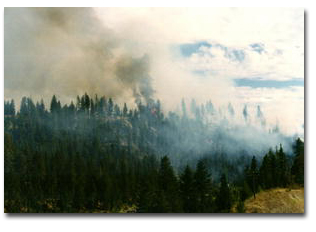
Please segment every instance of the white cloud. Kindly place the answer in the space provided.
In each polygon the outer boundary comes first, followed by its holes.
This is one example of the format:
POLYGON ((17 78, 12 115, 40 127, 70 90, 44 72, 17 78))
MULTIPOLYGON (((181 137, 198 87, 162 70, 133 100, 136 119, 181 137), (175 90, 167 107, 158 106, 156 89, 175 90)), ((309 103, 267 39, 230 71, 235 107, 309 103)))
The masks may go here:
MULTIPOLYGON (((97 14, 102 20, 106 26, 117 32, 128 36, 128 40, 135 41, 135 43, 131 43, 131 49, 137 52, 141 52, 173 44, 190 43, 204 40, 213 43, 217 43, 232 48, 243 49, 246 53, 246 58, 244 63, 240 65, 223 58, 223 55, 217 54, 216 59, 211 59, 207 53, 207 48, 204 48, 206 53, 204 57, 194 57, 193 60, 199 66, 206 68, 211 68, 217 70, 225 70, 224 76, 240 75, 244 77, 266 74, 264 78, 285 79, 304 76, 304 13, 303 8, 209 8, 96 8, 97 14), (251 50, 249 45, 253 43, 259 43, 264 44, 266 52, 261 55, 251 50)), ((219 48, 216 52, 212 47, 212 53, 217 52, 222 52, 219 48)))
POLYGON ((201 46, 196 53, 194 53, 189 57, 184 60, 185 64, 184 66, 189 70, 202 70, 211 71, 225 77, 234 79, 235 78, 259 77, 263 79, 282 80, 286 80, 296 78, 304 78, 304 56, 300 52, 298 48, 291 49, 291 51, 278 49, 277 47, 266 45, 264 46, 264 50, 260 53, 252 49, 249 45, 242 47, 227 48, 224 43, 219 46, 215 44, 211 47, 201 46), (237 50, 243 53, 245 58, 241 61, 227 56, 225 49, 227 49, 230 55, 237 50))
POLYGON ((259 77, 270 80, 285 80, 304 77, 304 12, 302 8, 114 8, 99 8, 95 11, 107 27, 129 40, 130 49, 136 55, 146 52, 152 55, 152 69, 151 74, 154 80, 156 96, 160 98, 169 109, 180 103, 182 96, 188 99, 194 97, 199 103, 211 99, 218 106, 230 102, 241 107, 246 103, 253 106, 260 104, 270 125, 274 124, 278 121, 282 130, 288 133, 301 132, 304 118, 304 87, 292 87, 284 89, 266 88, 234 87, 233 78, 240 78, 259 77), (211 44, 216 44, 226 47, 229 51, 236 50, 242 50, 245 56, 242 62, 227 58, 225 51, 218 46, 213 47, 201 46, 199 51, 189 57, 176 59, 170 49, 171 46, 187 43, 195 43, 200 41, 206 41, 211 44), (249 45, 254 43, 264 45, 264 50, 261 54, 253 50, 249 45), (205 76, 194 74, 193 70, 209 70, 205 76))
MULTIPOLYGON (((123 43, 124 48, 113 48, 113 53, 118 56, 122 53, 121 49, 136 57, 142 57, 146 52, 151 60, 151 72, 156 97, 160 99, 167 110, 173 109, 180 103, 182 98, 195 98, 199 103, 211 99, 216 106, 225 105, 229 102, 241 106, 245 103, 254 104, 262 104, 271 124, 278 118, 284 129, 292 123, 292 128, 300 128, 304 115, 304 91, 302 87, 297 90, 291 89, 267 89, 235 88, 233 82, 233 78, 259 77, 268 79, 279 80, 290 79, 294 77, 303 78, 304 74, 304 9, 282 8, 96 8, 95 12, 106 28, 110 29, 123 43), (194 43, 200 41, 206 41, 212 44, 219 44, 226 47, 229 51, 238 50, 243 51, 245 58, 243 62, 227 58, 224 50, 219 47, 213 47, 201 46, 199 52, 187 58, 175 57, 171 47, 185 43, 194 43), (249 45, 254 43, 263 44, 265 51, 260 54, 252 49, 249 45), (192 73, 193 70, 211 70, 204 76, 192 73)), ((19 91, 9 93, 9 97, 22 95, 19 91)), ((53 47, 45 49, 56 49, 53 47)))
POLYGON ((303 37, 303 33, 296 33, 303 31, 303 9, 293 8, 209 8, 204 8, 97 8, 98 15, 101 17, 106 25, 116 30, 137 30, 132 34, 145 42, 159 41, 163 43, 180 42, 191 42, 195 40, 211 39, 216 41, 220 41, 230 46, 238 46, 246 44, 261 42, 266 44, 270 42, 291 43, 302 45, 303 37), (125 23, 130 21, 130 25, 125 23))

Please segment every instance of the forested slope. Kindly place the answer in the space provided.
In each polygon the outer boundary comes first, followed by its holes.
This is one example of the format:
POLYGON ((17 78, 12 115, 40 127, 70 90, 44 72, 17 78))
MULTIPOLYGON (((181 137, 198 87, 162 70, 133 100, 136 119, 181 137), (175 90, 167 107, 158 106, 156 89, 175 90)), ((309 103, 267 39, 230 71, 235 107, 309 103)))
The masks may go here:
MULTIPOLYGON (((5 102, 4 134, 5 192, 5 212, 12 212, 206 212, 229 212, 232 205, 237 203, 239 212, 243 210, 243 202, 261 189, 290 186, 294 183, 304 186, 304 144, 299 138, 292 142, 275 132, 262 134, 272 140, 287 142, 287 155, 281 144, 269 150, 270 142, 264 144, 257 141, 258 148, 240 134, 241 140, 235 132, 241 131, 241 127, 226 127, 211 122, 217 121, 215 109, 210 102, 204 108, 195 105, 192 111, 195 117, 188 117, 184 106, 182 116, 172 112, 165 116, 162 111, 159 101, 151 101, 145 105, 139 102, 136 109, 128 109, 125 103, 122 109, 111 99, 91 97, 86 94, 77 98, 76 104, 62 105, 54 95, 48 111, 42 101, 35 104, 30 98, 23 98, 18 113, 13 101, 5 102)), ((247 128, 259 132, 248 124, 247 128)))

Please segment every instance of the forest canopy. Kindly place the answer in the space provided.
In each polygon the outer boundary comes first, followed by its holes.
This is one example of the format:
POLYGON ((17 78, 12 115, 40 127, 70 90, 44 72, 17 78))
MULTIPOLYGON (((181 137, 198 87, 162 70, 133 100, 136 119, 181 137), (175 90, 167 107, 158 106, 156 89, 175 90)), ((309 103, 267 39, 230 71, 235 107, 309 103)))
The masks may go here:
MULTIPOLYGON (((304 142, 299 138, 289 138, 283 135, 277 130, 266 130, 262 119, 263 114, 258 106, 257 117, 262 123, 260 129, 247 122, 248 115, 246 105, 243 111, 245 121, 244 125, 230 124, 227 118, 223 118, 210 101, 203 105, 199 105, 192 99, 189 111, 183 100, 181 113, 169 112, 166 116, 162 109, 160 101, 138 102, 136 108, 130 110, 125 103, 121 108, 112 98, 84 95, 67 105, 62 105, 54 94, 48 108, 43 101, 34 103, 31 98, 22 98, 20 109, 16 111, 14 101, 5 101, 4 117, 5 147, 5 212, 12 212, 205 212, 229 212, 234 204, 238 204, 238 211, 243 212, 243 201, 264 189, 297 185, 304 186, 304 142)), ((230 103, 227 110, 234 118, 235 111, 230 103)))

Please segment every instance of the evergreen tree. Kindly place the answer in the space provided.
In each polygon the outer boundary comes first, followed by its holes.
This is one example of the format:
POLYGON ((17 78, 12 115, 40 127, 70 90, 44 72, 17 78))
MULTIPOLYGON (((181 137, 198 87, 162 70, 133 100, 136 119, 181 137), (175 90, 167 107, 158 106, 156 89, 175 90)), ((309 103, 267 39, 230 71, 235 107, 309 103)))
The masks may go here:
POLYGON ((226 179, 226 175, 224 173, 221 177, 220 182, 220 188, 218 193, 216 199, 217 212, 227 213, 229 212, 232 205, 231 196, 230 190, 226 179))
POLYGON ((182 116, 183 118, 187 118, 187 113, 185 100, 183 98, 181 102, 182 108, 182 116))
POLYGON ((200 212, 206 212, 210 209, 211 199, 210 192, 211 194, 211 182, 210 175, 207 170, 206 163, 205 165, 205 160, 199 160, 197 164, 196 170, 194 176, 194 185, 196 194, 196 198, 197 202, 196 203, 197 211, 200 212))
POLYGON ((127 107, 126 103, 124 103, 123 112, 123 116, 126 117, 127 115, 128 110, 127 107))
POLYGON ((148 101, 146 106, 138 102, 138 108, 128 110, 125 103, 122 112, 117 103, 104 97, 93 99, 86 94, 77 98, 76 107, 73 102, 63 105, 54 95, 50 104, 50 111, 46 110, 42 100, 35 105, 32 99, 24 97, 21 102, 20 112, 16 114, 13 101, 5 101, 4 134, 4 206, 6 212, 119 212, 123 211, 152 212, 229 212, 232 204, 237 204, 239 213, 243 211, 243 201, 261 188, 287 187, 290 183, 289 178, 290 169, 294 182, 304 185, 304 142, 298 139, 293 148, 295 156, 293 166, 289 167, 291 159, 283 150, 282 145, 275 152, 271 150, 260 160, 248 158, 246 150, 243 158, 214 154, 206 156, 197 162, 195 172, 189 167, 200 153, 192 145, 201 145, 207 137, 205 133, 204 120, 196 120, 199 118, 208 120, 216 113, 211 102, 206 103, 205 108, 193 104, 195 118, 184 118, 172 112, 165 117, 161 111, 160 101, 148 101), (170 159, 166 156, 159 161, 156 159, 167 153, 178 169, 173 169, 170 159), (223 174, 218 185, 218 173, 227 173, 230 183, 223 174), (239 169, 246 164, 251 165, 245 168, 245 176, 239 169), (178 178, 176 173, 182 167, 186 167, 178 178), (213 183, 209 171, 211 167, 215 177, 213 183))
POLYGON ((277 170, 276 171, 277 177, 276 175, 277 181, 277 185, 281 187, 286 187, 288 183, 287 170, 286 165, 287 167, 286 160, 286 156, 284 152, 283 151, 282 145, 280 143, 280 147, 279 149, 276 153, 277 170))
POLYGON ((111 98, 109 98, 107 108, 108 106, 107 111, 108 115, 111 116, 112 116, 113 112, 113 106, 114 108, 113 101, 111 98))
POLYGON ((249 175, 248 179, 248 183, 251 188, 254 197, 255 199, 255 195, 258 190, 258 173, 259 175, 257 164, 256 158, 254 155, 251 162, 251 164, 248 175, 249 175))
POLYGON ((293 148, 295 156, 293 165, 291 169, 291 173, 294 177, 294 180, 295 182, 304 186, 304 142, 302 142, 300 138, 298 138, 295 143, 294 147, 293 148))
POLYGON ((53 95, 50 106, 50 111, 51 113, 55 113, 58 112, 58 108, 59 108, 56 96, 54 95, 53 95))
POLYGON ((179 196, 177 179, 174 173, 173 167, 171 166, 169 158, 165 155, 161 160, 158 179, 159 187, 159 191, 160 201, 161 209, 160 207, 161 212, 179 212, 180 210, 179 196))
POLYGON ((263 158, 259 171, 259 183, 262 188, 265 189, 269 188, 271 185, 271 179, 269 171, 270 171, 269 168, 270 164, 269 163, 269 158, 267 154, 263 157, 263 158))
POLYGON ((15 113, 15 104, 13 98, 10 103, 10 110, 9 111, 10 115, 13 115, 14 117, 15 113))
POLYGON ((90 97, 86 94, 88 93, 85 93, 84 98, 84 110, 87 112, 89 112, 90 108, 90 97))
POLYGON ((195 212, 196 198, 196 193, 194 183, 194 179, 193 172, 189 166, 187 165, 180 177, 180 190, 183 206, 184 213, 185 212, 190 213, 195 212))
POLYGON ((21 101, 20 108, 20 115, 25 116, 27 116, 29 113, 27 103, 27 98, 25 97, 23 97, 21 101))

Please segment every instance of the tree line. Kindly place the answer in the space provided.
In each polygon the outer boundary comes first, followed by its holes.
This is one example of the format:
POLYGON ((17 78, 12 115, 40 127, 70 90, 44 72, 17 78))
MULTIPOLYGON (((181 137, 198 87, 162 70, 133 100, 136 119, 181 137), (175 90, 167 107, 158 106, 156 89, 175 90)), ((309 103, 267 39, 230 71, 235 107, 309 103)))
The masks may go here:
MULTIPOLYGON (((180 149, 181 144, 174 146, 174 136, 182 136, 173 134, 164 136, 170 130, 176 130, 177 121, 184 120, 171 113, 167 116, 163 115, 159 101, 153 101, 144 105, 139 103, 137 108, 129 110, 126 104, 121 108, 110 98, 96 96, 92 98, 86 94, 67 105, 62 105, 54 95, 48 111, 43 101, 34 103, 31 98, 22 98, 20 109, 16 112, 14 101, 5 101, 4 108, 4 145, 5 211, 10 212, 178 212, 206 212, 230 212, 232 206, 238 202, 240 212, 242 212, 242 202, 262 189, 285 187, 295 184, 304 185, 304 143, 298 138, 293 145, 294 156, 285 154, 281 145, 274 153, 271 149, 262 159, 246 155, 231 162, 229 157, 222 155, 193 156, 194 150, 180 149), (219 167, 219 175, 214 175, 214 166, 219 167), (180 160, 175 167, 174 160, 180 160), (191 154, 193 158, 186 158, 191 154)), ((191 124, 196 126, 201 124, 196 118, 191 124)))

